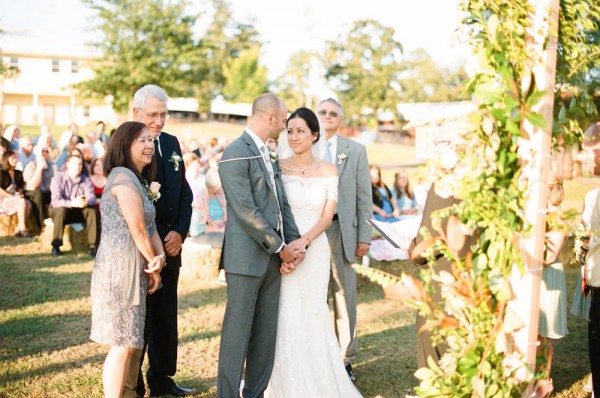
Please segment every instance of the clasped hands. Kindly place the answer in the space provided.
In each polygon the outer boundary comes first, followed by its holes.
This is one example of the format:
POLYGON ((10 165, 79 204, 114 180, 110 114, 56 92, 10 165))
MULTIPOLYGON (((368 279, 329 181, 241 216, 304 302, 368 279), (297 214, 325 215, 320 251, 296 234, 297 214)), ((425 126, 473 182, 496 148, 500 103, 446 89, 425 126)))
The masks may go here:
POLYGON ((297 239, 284 246, 284 247, 279 253, 282 263, 280 268, 280 272, 285 275, 290 273, 294 271, 298 265, 302 262, 305 256, 306 250, 306 243, 301 239, 297 239))
POLYGON ((147 266, 144 271, 149 274, 148 289, 148 294, 152 294, 161 287, 161 278, 160 274, 165 264, 166 258, 164 254, 154 256, 147 266))

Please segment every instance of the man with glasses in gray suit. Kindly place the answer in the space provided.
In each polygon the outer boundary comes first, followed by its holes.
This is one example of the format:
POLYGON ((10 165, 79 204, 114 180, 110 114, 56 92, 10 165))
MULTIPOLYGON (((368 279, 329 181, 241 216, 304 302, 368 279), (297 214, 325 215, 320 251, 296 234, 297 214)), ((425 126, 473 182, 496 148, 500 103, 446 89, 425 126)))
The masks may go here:
POLYGON ((350 379, 354 382, 356 378, 353 372, 352 365, 358 354, 358 344, 356 324, 357 310, 356 274, 351 265, 360 257, 368 254, 371 240, 371 227, 366 220, 372 217, 372 197, 369 164, 365 147, 354 141, 339 135, 338 131, 341 126, 343 114, 343 106, 336 100, 328 97, 319 104, 317 114, 321 124, 326 133, 327 143, 323 159, 333 162, 338 168, 339 178, 337 207, 331 227, 326 231, 331 249, 331 274, 330 285, 333 296, 333 304, 335 319, 335 329, 344 358, 344 362, 350 379))

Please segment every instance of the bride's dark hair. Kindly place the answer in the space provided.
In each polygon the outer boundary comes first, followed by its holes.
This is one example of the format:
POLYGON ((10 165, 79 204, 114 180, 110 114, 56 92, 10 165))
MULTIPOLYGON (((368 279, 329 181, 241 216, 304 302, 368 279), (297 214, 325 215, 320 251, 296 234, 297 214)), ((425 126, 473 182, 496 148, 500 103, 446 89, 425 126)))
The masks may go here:
POLYGON ((293 112, 288 118, 286 124, 286 129, 290 120, 298 117, 305 121, 312 134, 315 138, 313 144, 319 141, 320 135, 320 128, 318 119, 315 113, 311 110, 305 107, 300 107, 293 112))

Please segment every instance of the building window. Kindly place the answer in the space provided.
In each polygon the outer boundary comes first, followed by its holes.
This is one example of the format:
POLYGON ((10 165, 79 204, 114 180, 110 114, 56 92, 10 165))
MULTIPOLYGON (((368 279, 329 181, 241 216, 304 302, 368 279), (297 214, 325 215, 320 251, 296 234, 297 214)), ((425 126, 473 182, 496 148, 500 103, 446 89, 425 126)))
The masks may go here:
POLYGON ((16 57, 10 57, 9 63, 8 67, 18 69, 18 58, 16 57))
POLYGON ((72 60, 71 63, 71 72, 74 73, 78 73, 79 69, 79 61, 77 60, 72 60))
POLYGON ((90 115, 90 106, 84 106, 84 117, 89 117, 90 115))
POLYGON ((59 60, 55 59, 53 59, 52 62, 52 72, 59 72, 60 68, 59 64, 59 60))

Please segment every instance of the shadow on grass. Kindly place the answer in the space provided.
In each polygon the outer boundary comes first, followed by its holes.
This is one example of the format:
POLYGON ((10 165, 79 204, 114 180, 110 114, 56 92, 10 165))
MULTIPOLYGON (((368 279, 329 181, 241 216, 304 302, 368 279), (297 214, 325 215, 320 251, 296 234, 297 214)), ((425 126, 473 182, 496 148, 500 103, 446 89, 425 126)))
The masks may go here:
POLYGON ((89 342, 89 336, 90 318, 89 314, 80 314, 72 315, 59 314, 42 316, 38 315, 10 320, 0 323, 0 340, 4 349, 0 361, 9 360, 13 361, 18 358, 29 355, 38 354, 45 352, 49 353, 89 342))
POLYGON ((227 294, 226 287, 219 285, 206 285, 207 287, 193 292, 178 296, 178 310, 185 310, 191 308, 199 308, 211 305, 225 303, 227 294))
POLYGON ((94 355, 82 358, 79 358, 75 361, 69 361, 61 363, 57 363, 42 367, 33 370, 29 369, 23 370, 25 371, 12 372, 10 368, 5 368, 3 372, 0 376, 0 385, 5 385, 23 380, 29 380, 38 377, 43 377, 48 379, 52 379, 49 376, 54 374, 67 373, 71 370, 84 367, 86 365, 99 363, 104 361, 105 357, 105 353, 100 355, 94 355))
POLYGON ((416 334, 414 324, 385 330, 377 333, 360 336, 359 341, 360 348, 359 359, 353 367, 358 379, 356 386, 364 396, 402 397, 406 394, 411 394, 414 387, 418 385, 418 380, 414 377, 414 373, 417 369, 416 350, 416 334))

